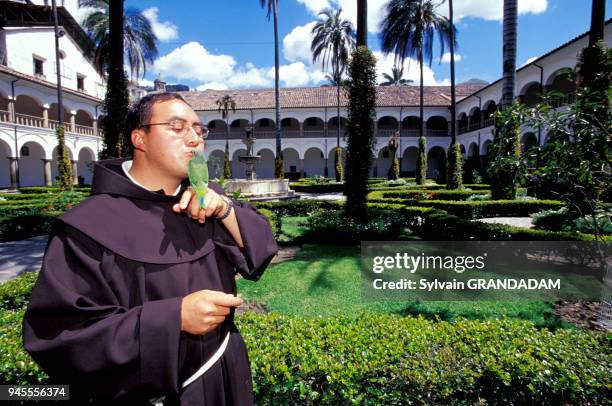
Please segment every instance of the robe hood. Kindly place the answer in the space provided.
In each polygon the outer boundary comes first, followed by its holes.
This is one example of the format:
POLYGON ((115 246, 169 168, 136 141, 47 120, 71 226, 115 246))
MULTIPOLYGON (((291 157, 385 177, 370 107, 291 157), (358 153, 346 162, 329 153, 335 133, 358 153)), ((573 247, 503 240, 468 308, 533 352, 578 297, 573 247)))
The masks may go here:
MULTIPOLYGON (((196 222, 184 213, 175 213, 172 209, 173 204, 178 202, 189 181, 185 179, 177 196, 169 196, 160 191, 149 191, 133 183, 124 173, 121 164, 128 159, 115 159, 95 162, 91 196, 60 217, 59 221, 74 227, 111 251, 129 259, 147 263, 166 264, 182 263, 200 258, 214 249, 214 244, 210 238, 218 221, 212 219, 203 224, 196 222)), ((219 193, 223 193, 219 185, 208 185, 219 193)))
POLYGON ((120 159, 113 159, 94 162, 93 182, 91 192, 92 195, 103 194, 107 194, 137 199, 164 202, 173 202, 179 199, 181 194, 189 184, 188 179, 185 179, 181 184, 181 188, 178 196, 165 195, 163 190, 151 191, 145 189, 132 182, 125 174, 121 165, 131 158, 122 158, 120 159))

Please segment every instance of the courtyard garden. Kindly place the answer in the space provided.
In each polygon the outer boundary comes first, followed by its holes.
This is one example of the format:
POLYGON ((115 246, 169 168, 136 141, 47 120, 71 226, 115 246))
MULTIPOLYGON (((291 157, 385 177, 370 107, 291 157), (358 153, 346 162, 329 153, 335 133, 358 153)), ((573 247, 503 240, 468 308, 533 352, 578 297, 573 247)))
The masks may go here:
MULTIPOLYGON (((365 301, 360 290, 360 241, 472 240, 477 241, 571 241, 612 240, 611 233, 595 235, 585 226, 566 227, 562 231, 556 221, 538 221, 558 215, 564 202, 530 196, 523 187, 515 200, 492 200, 488 184, 469 184, 456 191, 431 181, 418 186, 411 177, 397 180, 369 179, 367 200, 368 217, 360 222, 344 216, 344 201, 310 199, 253 203, 270 221, 282 251, 290 254, 272 265, 257 283, 238 278, 238 290, 246 303, 235 318, 249 349, 256 398, 260 404, 403 404, 407 398, 419 403, 469 404, 484 403, 602 404, 612 396, 612 335, 587 324, 574 324, 559 311, 559 303, 548 301, 365 301), (528 217, 534 219, 535 228, 480 222, 483 217, 528 217)), ((37 273, 26 273, 0 286, 0 374, 3 384, 29 384, 45 382, 48 378, 21 347, 21 320, 37 273)), ((89 195, 88 187, 63 192, 53 188, 24 188, 18 193, 2 194, 0 202, 0 239, 10 241, 48 233, 53 219, 89 195)), ((343 183, 310 179, 295 182, 295 189, 307 193, 341 193, 343 183)))

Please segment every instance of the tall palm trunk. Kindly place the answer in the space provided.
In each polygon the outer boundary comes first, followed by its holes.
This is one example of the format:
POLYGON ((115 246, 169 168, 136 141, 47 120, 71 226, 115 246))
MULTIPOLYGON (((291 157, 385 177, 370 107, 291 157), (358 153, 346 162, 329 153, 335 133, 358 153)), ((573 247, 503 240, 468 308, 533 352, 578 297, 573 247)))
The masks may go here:
POLYGON ((451 87, 451 145, 456 144, 456 98, 455 75, 455 61, 454 46, 455 38, 453 18, 453 5, 452 0, 448 0, 449 2, 449 20, 451 29, 450 36, 450 65, 451 87))
POLYGON ((508 107, 513 103, 515 91, 516 61, 517 31, 517 0, 504 0, 503 23, 503 68, 502 91, 502 109, 508 107))
POLYGON ((126 81, 124 70, 124 0, 109 0, 109 57, 107 90, 104 109, 106 114, 104 121, 105 151, 104 149, 103 158, 126 156, 132 144, 126 139, 127 135, 123 135, 123 131, 127 112, 128 100, 126 81))
POLYGON ((462 160, 460 147, 457 143, 456 134, 456 98, 455 75, 455 61, 454 54, 455 36, 453 18, 453 5, 452 0, 449 0, 449 12, 450 34, 450 65, 451 87, 451 106, 450 110, 451 114, 451 142, 448 153, 447 189, 456 189, 461 187, 462 183, 462 160))
POLYGON ((362 46, 367 46, 367 0, 357 0, 357 34, 356 43, 357 47, 362 46))
POLYGON ((279 54, 278 33, 277 0, 273 0, 273 7, 274 29, 275 62, 275 106, 276 128, 276 149, 275 172, 275 178, 281 179, 284 177, 283 172, 283 161, 281 143, 281 130, 280 107, 280 95, 279 66, 279 54))
POLYGON ((604 35, 605 8, 605 0, 592 0, 591 21, 589 36, 589 46, 593 45, 599 40, 603 39, 604 35))

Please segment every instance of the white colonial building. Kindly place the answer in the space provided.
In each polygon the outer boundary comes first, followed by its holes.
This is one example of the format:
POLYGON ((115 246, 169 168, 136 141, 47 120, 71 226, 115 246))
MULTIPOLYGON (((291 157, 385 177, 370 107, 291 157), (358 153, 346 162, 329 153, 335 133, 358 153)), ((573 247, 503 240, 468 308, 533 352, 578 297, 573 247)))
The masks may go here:
MULTIPOLYGON (((340 123, 340 147, 346 149, 346 98, 342 95, 339 121, 336 110, 336 90, 332 87, 281 89, 281 106, 282 148, 286 173, 290 176, 334 176, 333 152, 337 144, 337 128, 340 123)), ((247 151, 242 141, 248 128, 255 138, 254 153, 262 156, 257 167, 258 178, 273 177, 275 150, 274 89, 245 89, 239 90, 187 92, 181 93, 192 105, 211 130, 206 150, 216 164, 213 173, 220 174, 227 131, 226 123, 221 120, 215 101, 224 94, 230 94, 236 101, 237 111, 230 114, 229 146, 233 177, 245 177, 245 166, 237 159, 247 151)), ((399 154, 402 176, 414 175, 418 149, 419 119, 419 86, 387 87, 378 86, 375 128, 376 140, 371 176, 385 176, 391 163, 387 148, 389 138, 395 131, 401 131, 399 154)), ((467 160, 466 171, 469 180, 472 170, 484 167, 487 148, 493 137, 493 114, 500 103, 502 83, 501 79, 490 84, 466 83, 457 86, 457 98, 458 140, 467 160)), ((567 74, 576 66, 578 53, 589 43, 586 33, 569 41, 517 70, 516 81, 516 93, 526 105, 535 105, 539 100, 539 94, 548 91, 556 91, 564 95, 554 101, 559 107, 573 101, 575 88, 567 74)), ((436 178, 444 173, 446 154, 450 141, 450 87, 426 86, 424 120, 427 141, 428 177, 436 178)), ((521 139, 524 148, 536 144, 542 145, 546 140, 546 135, 525 127, 521 139)), ((609 45, 612 38, 612 20, 607 20, 605 28, 605 40, 609 45)))
MULTIPOLYGON (((54 37, 50 7, 30 5, 14 2, 1 2, 0 19, 4 24, 0 29, 0 151, 7 158, 0 161, 0 188, 52 184, 57 174, 55 129, 58 119, 54 37)), ((339 118, 336 112, 336 88, 323 86, 312 88, 281 88, 281 106, 282 148, 287 176, 333 176, 333 151, 337 144, 338 125, 340 129, 340 147, 346 149, 346 98, 342 96, 339 118)), ((65 115, 68 121, 67 144, 74 168, 83 182, 91 183, 91 162, 97 159, 103 143, 98 128, 105 88, 103 79, 96 73, 90 57, 93 46, 81 28, 64 8, 59 8, 60 24, 65 34, 60 39, 65 115)), ((254 152, 261 157, 256 169, 259 178, 273 178, 275 149, 274 89, 243 89, 241 90, 180 92, 212 131, 206 147, 215 177, 221 173, 227 127, 220 117, 215 100, 228 93, 236 100, 237 111, 229 116, 229 143, 233 174, 237 178, 245 177, 245 168, 238 158, 247 152, 243 140, 250 129, 255 139, 254 152)), ((371 176, 385 176, 391 162, 386 148, 389 137, 398 130, 401 134, 399 152, 402 175, 414 175, 420 122, 418 85, 397 87, 378 87, 375 127, 376 141, 371 176)), ((492 115, 501 100, 501 79, 491 84, 469 83, 457 85, 458 139, 466 156, 468 181, 472 170, 483 167, 488 145, 492 139, 492 115)), ((589 37, 585 34, 573 39, 517 70, 516 91, 524 103, 536 104, 542 91, 555 90, 565 94, 556 101, 560 107, 574 98, 574 85, 565 74, 575 67, 578 53, 587 43, 589 37)), ((444 173, 446 150, 450 143, 450 88, 446 86, 426 86, 425 93, 424 127, 427 140, 428 176, 434 178, 444 173)), ((523 145, 544 144, 547 135, 524 127, 522 138, 523 145)), ((608 20, 605 29, 605 39, 610 44, 612 24, 608 20)))
MULTIPOLYGON (((57 175, 57 139, 55 133, 58 121, 57 84, 54 29, 51 7, 3 1, 0 7, 0 77, 0 153, 4 157, 0 161, 0 188, 5 187, 40 185, 51 185, 57 175)), ((93 45, 79 25, 64 8, 58 7, 58 16, 62 34, 59 40, 64 115, 67 126, 66 142, 76 175, 75 179, 90 184, 92 175, 91 166, 102 146, 98 125, 105 89, 104 79, 96 72, 92 61, 93 45)))

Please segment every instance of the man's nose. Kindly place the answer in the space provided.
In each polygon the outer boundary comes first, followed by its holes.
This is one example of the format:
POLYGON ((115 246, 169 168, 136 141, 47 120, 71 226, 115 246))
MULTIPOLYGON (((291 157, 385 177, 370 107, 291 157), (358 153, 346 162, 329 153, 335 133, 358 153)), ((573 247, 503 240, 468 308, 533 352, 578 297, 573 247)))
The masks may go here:
POLYGON ((185 140, 187 141, 188 145, 198 145, 202 140, 201 136, 198 135, 193 128, 194 127, 188 127, 187 132, 184 136, 185 140))

